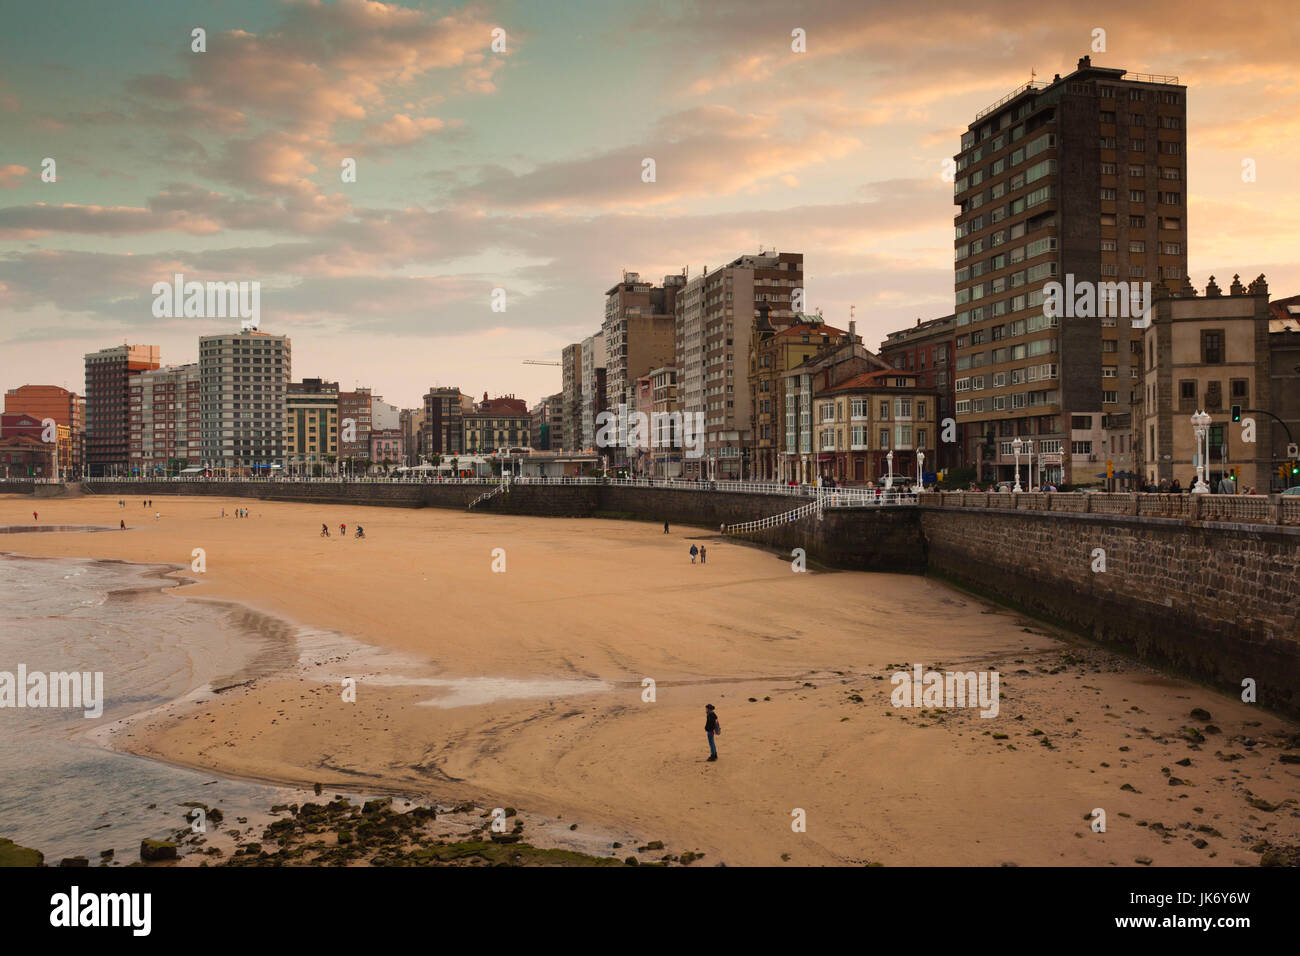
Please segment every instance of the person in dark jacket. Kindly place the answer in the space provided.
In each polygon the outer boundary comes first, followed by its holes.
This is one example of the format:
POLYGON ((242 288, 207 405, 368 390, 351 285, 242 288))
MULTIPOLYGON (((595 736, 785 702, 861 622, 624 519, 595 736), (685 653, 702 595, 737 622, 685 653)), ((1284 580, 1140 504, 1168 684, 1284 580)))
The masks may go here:
POLYGON ((705 727, 711 754, 706 760, 715 762, 718 758, 715 742, 715 735, 720 734, 720 724, 713 704, 706 704, 706 722, 705 727))
POLYGON ((689 551, 692 565, 696 563, 696 558, 699 550, 697 545, 693 544, 692 545, 689 551))
POLYGON ((666 520, 664 523, 664 533, 669 535, 669 522, 666 520))

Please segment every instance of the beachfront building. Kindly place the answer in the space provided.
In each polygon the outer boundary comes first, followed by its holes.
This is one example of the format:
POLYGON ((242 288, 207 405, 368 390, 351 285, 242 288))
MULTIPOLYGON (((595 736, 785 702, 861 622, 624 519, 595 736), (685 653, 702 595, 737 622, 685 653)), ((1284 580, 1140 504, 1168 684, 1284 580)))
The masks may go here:
MULTIPOLYGON (((289 383, 286 395, 286 446, 285 469, 292 474, 317 476, 333 471, 338 458, 338 384, 315 378, 307 378, 299 382, 289 383)), ((359 469, 362 461, 354 459, 350 464, 359 469)))
MULTIPOLYGON (((638 273, 624 271, 622 280, 607 291, 602 334, 606 350, 605 407, 617 413, 620 406, 626 406, 629 412, 634 407, 636 381, 651 369, 671 363, 674 359, 675 341, 675 295, 685 283, 684 275, 666 275, 661 286, 641 281, 638 273)), ((624 462, 631 457, 627 448, 613 449, 611 463, 624 462)))
POLYGON ((201 374, 198 362, 184 365, 163 367, 141 373, 131 379, 129 389, 129 474, 136 476, 175 476, 186 468, 200 465, 202 460, 201 421, 201 374))
POLYGON ((684 460, 684 476, 711 479, 738 479, 751 474, 752 425, 749 351, 756 319, 764 308, 767 322, 774 328, 784 328, 798 319, 793 307, 802 296, 803 254, 760 251, 757 255, 741 255, 723 267, 689 280, 677 293, 675 300, 675 365, 680 371, 681 410, 684 416, 704 415, 705 433, 702 458, 684 460))
POLYGON ((381 471, 385 466, 390 470, 395 466, 399 466, 403 460, 403 437, 400 428, 377 428, 370 431, 370 447, 368 451, 369 460, 381 471))
POLYGON ((352 391, 340 391, 338 395, 338 435, 336 441, 340 463, 350 463, 371 460, 372 400, 372 390, 367 387, 358 387, 352 391))
POLYGON ((1235 277, 1226 297, 1212 278, 1201 298, 1187 280, 1175 295, 1158 295, 1142 340, 1143 390, 1136 408, 1132 441, 1138 472, 1149 484, 1178 479, 1183 489, 1195 482, 1197 459, 1195 431, 1190 417, 1200 410, 1210 415, 1207 483, 1217 493, 1222 476, 1236 474, 1238 492, 1252 487, 1264 492, 1272 486, 1271 435, 1274 423, 1268 414, 1246 415, 1248 409, 1272 410, 1269 367, 1270 315, 1267 284, 1262 274, 1246 287, 1235 277), (1254 418, 1254 442, 1246 441, 1243 423, 1232 423, 1232 406, 1239 406, 1244 417, 1254 418))
POLYGON ((1052 481, 1093 481, 1096 454, 1070 451, 1091 444, 1103 416, 1127 414, 1140 389, 1142 328, 1133 326, 1134 293, 1149 303, 1145 291, 1164 284, 1177 289, 1187 269, 1187 89, 1173 76, 1152 76, 1093 66, 1086 55, 1070 75, 1023 86, 979 113, 962 135, 956 161, 954 399, 967 461, 979 465, 981 480, 1011 480, 1014 461, 1004 451, 1015 437, 1062 448, 1062 462, 1048 471, 1052 481), (1072 294, 1062 315, 1045 312, 1048 282, 1090 293, 1093 303, 1077 310, 1072 294))
POLYGON ((435 386, 424 395, 424 412, 421 435, 422 453, 427 457, 455 455, 465 452, 464 444, 463 415, 473 411, 473 401, 471 397, 462 393, 458 387, 443 387, 435 386))
POLYGON ((563 393, 556 393, 541 400, 531 410, 530 444, 534 450, 557 451, 563 448, 563 393))
POLYGON ((0 478, 19 479, 49 479, 56 475, 55 442, 44 441, 46 430, 43 419, 27 413, 0 413, 0 478))
POLYGON ((813 444, 817 475, 823 484, 829 479, 838 484, 882 484, 890 473, 910 483, 920 481, 920 453, 925 455, 924 469, 933 472, 937 390, 920 386, 916 374, 887 368, 856 375, 836 385, 816 391, 813 401, 813 444))
POLYGON ((785 397, 786 372, 822 350, 845 343, 855 332, 855 323, 851 322, 848 333, 826 324, 820 315, 800 315, 795 323, 785 327, 775 326, 770 322, 768 309, 764 307, 755 321, 749 349, 749 384, 750 394, 753 477, 762 480, 775 480, 779 473, 779 454, 784 445, 785 397))
POLYGON ((129 423, 128 419, 130 378, 145 371, 160 367, 159 347, 146 345, 121 345, 85 355, 86 434, 85 443, 86 471, 92 476, 126 475, 129 468, 129 423))
POLYGON ((597 418, 601 412, 607 409, 607 393, 606 389, 607 363, 605 340, 603 333, 598 333, 585 339, 581 345, 581 359, 582 367, 580 400, 581 404, 581 450, 591 450, 596 448, 597 418))
POLYGON ((1300 484, 1300 457, 1292 454, 1292 440, 1300 440, 1300 295, 1270 301, 1269 348, 1269 389, 1272 405, 1271 410, 1279 419, 1278 427, 1272 429, 1271 460, 1276 470, 1276 489, 1284 490, 1300 484))
POLYGON ((465 447, 469 455, 490 455, 513 448, 527 448, 531 439, 531 417, 526 408, 497 407, 478 410, 465 415, 463 421, 465 447))
POLYGON ((817 478, 815 442, 814 399, 818 392, 842 383, 854 376, 890 368, 888 364, 867 349, 855 334, 854 323, 850 323, 850 333, 840 344, 829 346, 806 359, 784 374, 782 393, 784 397, 783 449, 779 457, 777 480, 784 482, 811 483, 817 478))
POLYGON ((561 366, 562 382, 562 432, 564 439, 564 449, 571 451, 582 447, 582 344, 573 342, 562 350, 561 366))
POLYGON ((291 345, 289 337, 243 328, 238 332, 200 337, 201 441, 203 464, 208 469, 252 473, 268 473, 284 461, 286 446, 286 394, 291 374, 291 345))
POLYGON ((62 475, 76 478, 83 474, 84 462, 85 398, 60 386, 42 385, 25 385, 6 391, 4 412, 13 414, 24 413, 32 415, 41 420, 52 419, 60 428, 59 468, 62 475), (66 448, 63 437, 65 427, 67 434, 66 448))
POLYGON ((647 376, 650 382, 650 408, 652 439, 649 468, 651 475, 655 477, 680 477, 682 473, 682 461, 686 452, 678 399, 678 370, 672 366, 665 366, 651 370, 647 376))
POLYGON ((935 389, 938 393, 936 414, 942 436, 944 418, 953 418, 953 442, 938 440, 934 450, 937 460, 934 470, 958 467, 964 464, 962 457, 963 444, 959 426, 954 417, 954 370, 955 315, 950 315, 922 322, 918 317, 915 326, 888 333, 879 350, 879 356, 894 368, 916 374, 919 387, 935 389))
POLYGON ((403 409, 399 416, 399 428, 402 434, 404 460, 402 464, 409 467, 417 466, 424 463, 424 452, 422 429, 424 414, 423 409, 403 409))

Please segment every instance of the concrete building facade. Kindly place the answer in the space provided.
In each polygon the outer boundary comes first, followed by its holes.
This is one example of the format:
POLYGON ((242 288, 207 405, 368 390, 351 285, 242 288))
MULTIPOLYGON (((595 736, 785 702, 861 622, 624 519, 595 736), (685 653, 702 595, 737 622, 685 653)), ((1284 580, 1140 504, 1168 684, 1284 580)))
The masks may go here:
POLYGON ((286 435, 285 400, 291 373, 291 342, 287 336, 275 335, 252 329, 237 332, 199 337, 201 401, 201 442, 203 463, 209 468, 270 472, 273 465, 284 464, 286 435))

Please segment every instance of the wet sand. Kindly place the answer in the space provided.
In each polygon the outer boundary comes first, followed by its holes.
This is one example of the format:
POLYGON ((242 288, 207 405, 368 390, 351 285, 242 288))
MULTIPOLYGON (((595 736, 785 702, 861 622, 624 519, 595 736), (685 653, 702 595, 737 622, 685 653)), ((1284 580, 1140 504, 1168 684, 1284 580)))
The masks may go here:
POLYGON ((519 808, 589 828, 706 853, 705 864, 1070 865, 1255 865, 1266 847, 1300 844, 1299 767, 1280 759, 1295 742, 1296 725, 1199 686, 1167 678, 924 578, 850 572, 797 574, 778 556, 697 529, 633 522, 520 518, 446 511, 160 497, 146 513, 137 497, 120 510, 116 498, 46 499, 0 498, 0 525, 40 523, 130 527, 114 534, 13 534, 3 541, 12 552, 192 565, 194 548, 203 548, 207 569, 173 599, 218 598, 344 636, 293 669, 133 723, 114 743, 138 754, 246 779, 519 808), (999 670, 1003 697, 998 717, 984 720, 976 710, 897 710, 890 705, 890 675, 915 663, 943 670, 999 670), (718 763, 705 763, 704 703, 716 704, 723 726, 718 763), (1096 807, 1107 811, 1107 831, 1095 834, 1084 818, 1096 807), (708 544, 709 562, 692 566, 686 552, 693 541, 708 544), (339 539, 338 524, 366 526, 367 540, 339 539), (642 678, 656 681, 656 701, 643 702, 642 678), (806 812, 806 833, 791 830, 796 808, 806 812), (356 679, 356 702, 345 701, 342 680, 356 679), (504 549, 505 573, 492 571, 497 548, 504 549))

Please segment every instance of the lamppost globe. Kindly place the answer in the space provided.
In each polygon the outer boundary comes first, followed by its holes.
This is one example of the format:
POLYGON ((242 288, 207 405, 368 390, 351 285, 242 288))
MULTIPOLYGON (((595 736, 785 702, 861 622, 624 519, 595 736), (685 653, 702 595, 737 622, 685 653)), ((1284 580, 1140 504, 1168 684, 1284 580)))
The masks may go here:
POLYGON ((1209 487, 1205 480, 1206 474, 1205 463, 1208 457, 1208 427, 1212 421, 1211 416, 1203 410, 1198 410, 1190 417, 1196 440, 1197 480, 1192 489, 1193 493, 1201 494, 1209 492, 1209 487))

